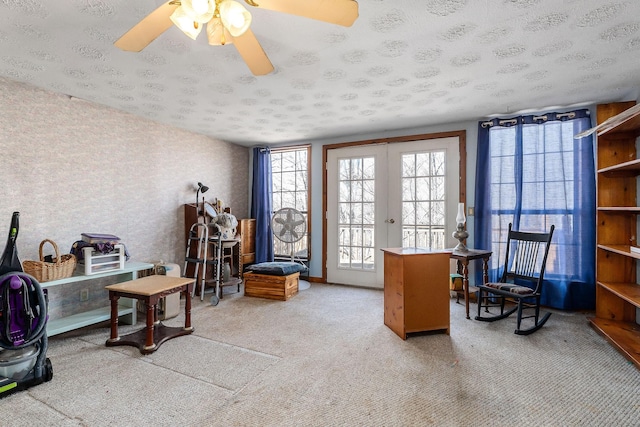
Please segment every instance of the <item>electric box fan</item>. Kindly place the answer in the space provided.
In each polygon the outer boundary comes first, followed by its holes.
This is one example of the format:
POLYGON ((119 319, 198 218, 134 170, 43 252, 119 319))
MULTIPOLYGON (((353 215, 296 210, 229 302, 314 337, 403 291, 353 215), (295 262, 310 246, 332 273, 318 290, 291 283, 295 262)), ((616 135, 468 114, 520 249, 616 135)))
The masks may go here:
MULTIPOLYGON (((288 245, 291 258, 291 262, 295 262, 295 243, 302 239, 305 235, 307 230, 307 224, 304 215, 298 210, 291 208, 282 208, 274 213, 271 223, 273 234, 277 239, 288 245)), ((305 289, 309 287, 309 283, 301 280, 299 283, 299 289, 305 289)))

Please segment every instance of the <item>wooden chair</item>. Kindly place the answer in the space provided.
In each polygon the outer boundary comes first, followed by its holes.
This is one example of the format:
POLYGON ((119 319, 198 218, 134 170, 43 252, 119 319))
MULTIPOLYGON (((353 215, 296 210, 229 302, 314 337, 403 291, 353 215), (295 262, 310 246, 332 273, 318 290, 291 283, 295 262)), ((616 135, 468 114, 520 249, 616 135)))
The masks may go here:
POLYGON ((509 224, 508 237, 503 274, 499 281, 494 283, 488 283, 478 286, 478 314, 475 319, 481 321, 494 321, 506 318, 517 311, 517 326, 514 332, 520 335, 528 335, 540 329, 552 314, 548 312, 540 319, 540 298, 542 289, 547 258, 554 229, 553 224, 548 233, 537 233, 516 231, 512 230, 512 224, 509 224), (534 318, 533 326, 526 329, 521 328, 522 319, 534 318), (515 302, 515 306, 505 311, 505 305, 507 301, 515 302), (522 312, 526 309, 534 310, 534 314, 524 316, 522 312), (498 306, 501 314, 494 314, 490 310, 494 310, 498 306))

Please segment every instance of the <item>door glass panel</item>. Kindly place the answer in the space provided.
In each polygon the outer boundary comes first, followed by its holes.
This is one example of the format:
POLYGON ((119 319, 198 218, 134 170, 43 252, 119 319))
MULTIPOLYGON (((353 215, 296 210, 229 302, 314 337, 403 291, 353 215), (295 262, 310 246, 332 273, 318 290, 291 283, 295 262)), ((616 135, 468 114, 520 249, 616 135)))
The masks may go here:
POLYGON ((338 168, 339 172, 338 219, 339 223, 338 232, 338 267, 342 269, 363 270, 375 270, 375 245, 374 232, 375 220, 374 216, 375 210, 375 157, 360 157, 360 158, 340 159, 338 168))
POLYGON ((444 249, 445 243, 445 224, 444 219, 445 197, 445 151, 426 151, 415 153, 406 153, 402 155, 402 231, 404 247, 426 247, 436 249, 444 249))

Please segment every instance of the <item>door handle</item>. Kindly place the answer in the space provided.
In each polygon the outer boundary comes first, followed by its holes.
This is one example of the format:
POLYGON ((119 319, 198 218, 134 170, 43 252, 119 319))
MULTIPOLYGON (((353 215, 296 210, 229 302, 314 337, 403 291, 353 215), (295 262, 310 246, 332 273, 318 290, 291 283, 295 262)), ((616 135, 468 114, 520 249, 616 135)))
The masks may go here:
POLYGON ((396 221, 392 218, 393 219, 389 219, 385 220, 385 223, 389 223, 394 224, 395 222, 396 221))

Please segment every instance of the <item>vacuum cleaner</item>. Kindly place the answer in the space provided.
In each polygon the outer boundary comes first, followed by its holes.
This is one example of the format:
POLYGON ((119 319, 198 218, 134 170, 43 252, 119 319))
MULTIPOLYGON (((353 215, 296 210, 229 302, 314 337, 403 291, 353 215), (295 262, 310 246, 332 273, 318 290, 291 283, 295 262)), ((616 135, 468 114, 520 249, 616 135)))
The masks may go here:
POLYGON ((48 303, 46 290, 43 290, 35 278, 23 272, 15 244, 17 238, 19 213, 14 211, 12 218, 8 241, 0 261, 0 398, 20 390, 24 390, 52 379, 53 373, 51 362, 46 356, 48 345, 46 330, 48 303))

